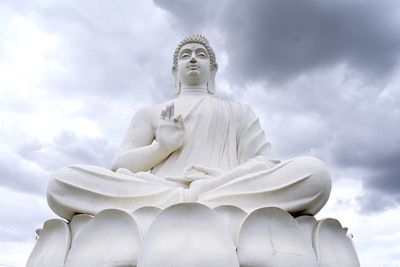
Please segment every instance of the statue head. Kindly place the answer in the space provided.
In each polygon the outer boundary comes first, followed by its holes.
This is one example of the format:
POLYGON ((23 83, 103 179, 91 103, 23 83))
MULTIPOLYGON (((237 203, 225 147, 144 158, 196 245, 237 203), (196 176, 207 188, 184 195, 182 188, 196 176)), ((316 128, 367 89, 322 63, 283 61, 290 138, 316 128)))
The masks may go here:
POLYGON ((173 65, 172 69, 175 81, 175 89, 174 91, 177 96, 180 92, 182 83, 190 86, 200 85, 206 83, 208 92, 212 94, 215 92, 215 78, 218 68, 214 51, 210 46, 208 41, 203 35, 194 34, 186 37, 180 42, 174 53, 173 60, 173 65))

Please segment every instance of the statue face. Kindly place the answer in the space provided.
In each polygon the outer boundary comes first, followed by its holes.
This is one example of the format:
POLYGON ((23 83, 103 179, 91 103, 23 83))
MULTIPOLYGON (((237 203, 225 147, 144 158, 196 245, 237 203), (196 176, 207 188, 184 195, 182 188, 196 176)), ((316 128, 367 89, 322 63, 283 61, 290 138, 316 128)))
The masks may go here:
POLYGON ((205 83, 209 80, 210 76, 210 58, 208 53, 206 49, 202 44, 196 43, 191 43, 183 45, 180 50, 178 56, 178 65, 177 74, 178 78, 183 85, 187 85, 192 86, 201 85, 205 83))

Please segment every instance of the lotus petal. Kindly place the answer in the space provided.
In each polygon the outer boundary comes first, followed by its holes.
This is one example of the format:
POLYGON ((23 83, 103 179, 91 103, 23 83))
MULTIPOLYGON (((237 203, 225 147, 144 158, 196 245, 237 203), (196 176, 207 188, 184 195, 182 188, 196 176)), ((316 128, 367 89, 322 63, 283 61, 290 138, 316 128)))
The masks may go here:
POLYGON ((218 217, 214 211, 204 205, 196 203, 180 203, 167 208, 158 216, 150 227, 143 242, 138 261, 138 267, 198 267, 239 267, 237 258, 232 240, 225 226, 218 217))

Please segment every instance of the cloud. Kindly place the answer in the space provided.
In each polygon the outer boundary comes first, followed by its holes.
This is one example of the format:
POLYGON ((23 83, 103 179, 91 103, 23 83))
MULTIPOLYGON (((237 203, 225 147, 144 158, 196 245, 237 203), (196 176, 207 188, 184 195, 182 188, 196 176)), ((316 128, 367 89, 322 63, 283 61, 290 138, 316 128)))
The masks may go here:
POLYGON ((203 1, 201 5, 195 0, 188 0, 190 1, 180 0, 167 1, 163 0, 154 0, 153 2, 157 5, 164 9, 169 11, 172 15, 172 24, 181 31, 186 32, 188 31, 194 33, 197 31, 203 32, 205 26, 219 26, 214 24, 221 9, 223 7, 226 1, 203 1))
POLYGON ((116 146, 109 143, 106 139, 99 137, 91 137, 79 135, 71 131, 64 131, 55 137, 52 142, 41 142, 36 139, 27 139, 12 150, 7 150, 3 149, 3 153, 0 154, 0 172, 1 174, 0 185, 8 188, 39 195, 44 195, 48 180, 55 171, 67 165, 76 163, 94 165, 109 168, 113 159, 116 148, 116 146))
POLYGON ((0 243, 11 241, 33 241, 35 237, 34 229, 42 227, 44 218, 48 218, 52 216, 50 210, 47 206, 47 203, 43 201, 41 196, 29 194, 30 193, 19 192, 0 186, 0 192, 3 200, 0 203, 0 218, 3 218, 0 222, 0 243), (33 227, 37 228, 32 229, 33 227))
POLYGON ((156 0, 156 4, 169 11, 180 24, 197 29, 204 29, 210 26, 218 28, 225 39, 225 46, 230 56, 230 78, 241 83, 252 81, 264 80, 281 83, 298 76, 309 71, 338 64, 345 64, 363 73, 366 79, 372 82, 384 81, 398 64, 400 52, 400 36, 396 34, 400 23, 397 13, 398 4, 391 1, 324 1, 310 0, 298 2, 289 0, 279 1, 220 1, 216 4, 212 1, 208 1, 201 7, 197 7, 196 2, 156 0))
POLYGON ((368 168, 370 171, 364 178, 363 183, 364 193, 360 195, 357 199, 360 213, 374 214, 378 212, 400 206, 400 166, 397 164, 400 160, 400 152, 396 155, 386 160, 388 161, 383 163, 381 159, 382 164, 377 164, 376 166, 368 168))
MULTIPOLYGON (((369 215, 375 215, 376 213, 391 209, 398 207, 400 200, 398 196, 394 200, 392 195, 385 194, 384 190, 377 190, 373 188, 368 188, 368 190, 356 198, 357 203, 358 207, 358 212, 369 215)), ((374 177, 379 179, 382 177, 374 177)))
MULTIPOLYGON (((400 114, 398 106, 400 102, 400 80, 396 74, 391 77, 387 86, 379 88, 365 86, 362 76, 344 66, 310 72, 279 86, 272 83, 258 82, 241 89, 238 98, 247 103, 251 103, 260 117, 271 143, 282 159, 303 155, 310 155, 318 157, 327 163, 333 175, 333 180, 344 179, 362 179, 364 192, 358 197, 359 212, 376 212, 397 206, 400 202, 400 184, 398 163, 400 159, 400 149, 397 145, 400 134, 400 128, 397 123, 400 119, 400 114), (375 205, 368 205, 374 201, 375 205), (348 170, 354 170, 351 174, 348 170), (375 198, 380 194, 381 198, 375 198)), ((399 73, 399 69, 393 73, 399 73)))
POLYGON ((67 165, 74 164, 86 164, 106 167, 109 168, 115 152, 116 148, 108 143, 107 139, 99 137, 90 137, 79 135, 71 131, 63 131, 50 143, 40 143, 36 142, 32 143, 25 143, 20 146, 18 150, 21 156, 28 160, 29 160, 44 168, 50 172, 54 172, 67 165))
POLYGON ((396 206, 400 205, 400 169, 398 163, 400 160, 400 148, 395 144, 398 144, 400 133, 400 128, 397 123, 400 119, 400 115, 398 111, 398 105, 400 98, 397 91, 395 94, 391 87, 396 86, 398 89, 400 84, 396 75, 395 75, 391 86, 384 88, 381 93, 368 99, 364 93, 354 98, 355 102, 351 105, 348 104, 352 109, 342 115, 346 115, 340 125, 336 126, 337 132, 333 135, 333 140, 328 148, 328 152, 332 160, 341 168, 358 168, 363 171, 362 177, 364 193, 358 198, 361 212, 374 212, 381 211, 396 206))
POLYGON ((43 53, 46 58, 39 79, 40 86, 50 89, 47 93, 56 98, 67 97, 70 99, 100 100, 105 97, 119 99, 125 101, 143 102, 149 99, 165 99, 173 92, 165 89, 172 86, 171 65, 174 44, 163 41, 172 35, 171 28, 163 22, 164 11, 155 9, 150 2, 143 3, 139 9, 135 3, 122 2, 110 4, 105 2, 89 1, 82 2, 60 1, 56 3, 41 2, 34 4, 9 3, 6 8, 13 13, 13 17, 6 21, 10 29, 15 29, 15 39, 14 46, 22 48, 32 54, 37 53, 29 43, 34 42, 43 47, 46 43, 40 43, 41 39, 51 40, 52 46, 43 53), (30 36, 30 40, 25 40, 26 36, 30 36))
POLYGON ((0 186, 31 193, 40 195, 45 193, 44 187, 47 181, 47 172, 37 165, 31 161, 25 160, 12 152, 8 151, 5 153, 1 153, 0 158, 0 171, 1 175, 0 182, 0 186))

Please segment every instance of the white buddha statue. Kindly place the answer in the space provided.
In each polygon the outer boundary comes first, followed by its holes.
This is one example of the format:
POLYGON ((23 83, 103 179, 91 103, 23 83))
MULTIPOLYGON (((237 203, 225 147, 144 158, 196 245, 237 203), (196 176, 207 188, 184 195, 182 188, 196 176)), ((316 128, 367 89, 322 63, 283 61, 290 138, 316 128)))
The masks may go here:
POLYGON ((214 97, 214 80, 218 69, 215 54, 205 37, 198 35, 192 35, 183 39, 176 49, 173 60, 173 72, 175 79, 176 98, 158 105, 146 107, 138 111, 132 120, 125 138, 114 160, 111 170, 101 167, 82 165, 73 165, 61 169, 50 182, 48 188, 48 203, 55 213, 66 219, 71 219, 76 213, 95 214, 105 209, 113 208, 131 211, 144 206, 154 206, 162 208, 181 202, 199 202, 212 208, 221 205, 232 205, 249 212, 260 207, 273 206, 280 207, 293 214, 306 214, 315 215, 327 202, 331 188, 330 176, 324 164, 317 159, 310 157, 301 157, 283 161, 277 159, 260 125, 258 118, 248 105, 229 102, 214 97))

